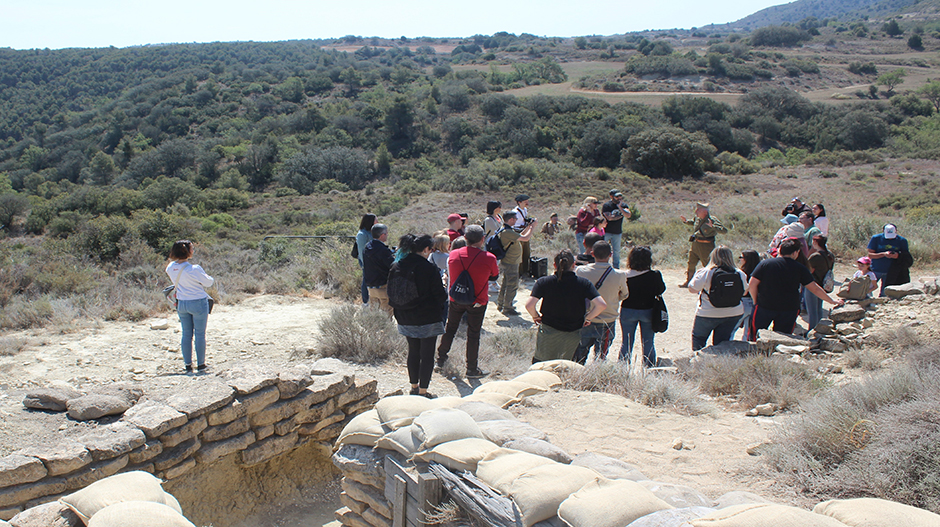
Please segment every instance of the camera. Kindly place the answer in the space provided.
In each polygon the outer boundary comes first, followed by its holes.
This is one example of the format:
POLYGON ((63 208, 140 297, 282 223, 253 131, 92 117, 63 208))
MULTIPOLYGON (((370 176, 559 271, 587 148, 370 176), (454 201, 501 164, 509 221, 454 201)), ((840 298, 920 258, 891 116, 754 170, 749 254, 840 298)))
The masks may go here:
POLYGON ((696 236, 692 235, 689 238, 689 242, 694 242, 696 238, 694 237, 696 236))
POLYGON ((524 220, 524 225, 527 226, 535 222, 536 222, 536 218, 530 217, 529 217, 524 220))

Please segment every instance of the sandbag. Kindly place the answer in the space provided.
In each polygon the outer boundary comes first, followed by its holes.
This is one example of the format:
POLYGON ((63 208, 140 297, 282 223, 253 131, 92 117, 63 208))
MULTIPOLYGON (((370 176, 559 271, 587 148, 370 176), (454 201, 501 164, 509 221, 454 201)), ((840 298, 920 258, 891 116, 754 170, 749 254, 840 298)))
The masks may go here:
POLYGON ((435 461, 454 471, 463 471, 476 472, 479 462, 489 454, 499 449, 499 446, 485 439, 475 438, 466 438, 439 444, 428 450, 414 455, 414 460, 425 462, 435 461))
POLYGON ((383 426, 376 410, 373 409, 362 413, 353 418, 343 429, 335 445, 337 449, 344 445, 359 445, 371 447, 375 446, 378 439, 392 430, 383 426))
POLYGON ((164 497, 164 503, 172 508, 178 512, 182 515, 183 513, 182 509, 177 499, 171 494, 165 492, 164 497))
POLYGON ((511 381, 492 381, 480 385, 474 390, 473 394, 484 393, 497 393, 515 398, 521 398, 530 396, 547 391, 546 389, 527 382, 511 381))
POLYGON ((543 440, 549 439, 546 434, 540 430, 526 423, 515 420, 497 420, 495 421, 486 421, 478 423, 480 429, 484 438, 489 440, 501 446, 510 441, 527 437, 543 440))
POLYGON ((561 359, 555 359, 557 360, 542 361, 531 365, 529 369, 531 371, 550 371, 559 375, 564 375, 578 372, 583 370, 585 366, 573 361, 561 359))
POLYGON ((111 476, 95 482, 80 490, 63 497, 58 500, 73 510, 85 524, 99 511, 111 505, 123 502, 152 502, 167 507, 165 493, 161 485, 161 480, 149 473, 141 471, 132 471, 111 476))
POLYGON ((639 518, 658 511, 673 508, 673 507, 636 482, 625 480, 609 480, 605 478, 598 478, 585 485, 562 502, 558 509, 558 516, 572 527, 623 527, 639 518))
POLYGON ((512 381, 529 383, 548 390, 560 388, 563 384, 559 376, 550 371, 538 370, 531 370, 512 379, 512 381))
POLYGON ((591 469, 603 476, 609 479, 625 479, 634 481, 647 480, 648 478, 635 466, 614 458, 591 452, 585 452, 574 457, 571 464, 578 466, 583 466, 591 469))
POLYGON ((476 422, 495 420, 516 420, 512 413, 496 405, 481 401, 464 401, 462 405, 456 406, 456 408, 467 413, 476 422))
POLYGON ((475 421, 467 413, 457 409, 447 408, 439 408, 424 412, 415 418, 411 428, 416 440, 420 445, 419 450, 426 450, 444 442, 468 438, 483 438, 483 434, 475 421))
POLYGON ((463 396, 464 401, 471 402, 485 402, 504 409, 514 404, 521 402, 522 398, 520 397, 514 397, 499 393, 473 393, 464 397, 463 396))
POLYGON ((413 426, 406 426, 388 433, 383 436, 376 441, 375 448, 377 448, 395 451, 403 455, 407 459, 422 450, 420 443, 414 435, 414 430, 413 426))
POLYGON ((875 498, 859 498, 843 500, 831 500, 820 503, 814 507, 812 512, 834 518, 851 527, 940 527, 940 515, 915 507, 887 500, 875 498))
POLYGON ((751 492, 745 491, 730 491, 718 497, 715 501, 715 509, 721 509, 736 505, 760 503, 772 503, 771 501, 751 492))
POLYGON ((774 504, 748 504, 729 507, 703 517, 691 520, 687 523, 693 527, 846 527, 846 525, 830 517, 793 507, 774 504))
POLYGON ((439 408, 440 404, 433 399, 429 399, 422 396, 403 395, 386 397, 378 401, 374 407, 377 412, 381 423, 393 430, 410 425, 416 417, 425 411, 439 408))
POLYGON ((196 527, 192 523, 171 507, 163 504, 150 502, 129 501, 111 505, 100 510, 87 523, 87 527, 196 527))
POLYGON ((504 444, 503 447, 530 453, 551 459, 554 461, 565 464, 570 464, 572 460, 571 456, 561 448, 552 444, 547 441, 524 436, 523 438, 515 439, 504 444))
POLYGON ((630 523, 627 527, 688 527, 688 521, 694 519, 714 513, 717 509, 701 507, 668 509, 655 512, 637 519, 630 523))
POLYGON ((486 455, 477 465, 476 476, 490 486, 503 494, 507 494, 509 486, 515 479, 528 470, 542 465, 558 463, 546 458, 532 454, 500 448, 486 455))
POLYGON ((587 468, 555 463, 530 468, 513 480, 506 492, 520 510, 525 527, 553 517, 558 513, 559 505, 575 492, 601 476, 587 468))
POLYGON ((648 480, 637 482, 651 492, 660 499, 674 507, 678 508, 699 507, 713 507, 715 502, 691 487, 648 480))

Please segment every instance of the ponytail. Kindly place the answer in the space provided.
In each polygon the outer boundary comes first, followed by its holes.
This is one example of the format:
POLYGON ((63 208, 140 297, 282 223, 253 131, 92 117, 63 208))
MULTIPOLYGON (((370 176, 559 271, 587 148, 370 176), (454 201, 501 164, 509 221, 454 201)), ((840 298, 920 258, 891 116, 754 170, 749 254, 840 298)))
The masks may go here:
POLYGON ((400 238, 398 247, 393 261, 398 262, 412 253, 419 253, 428 248, 434 246, 434 239, 429 235, 425 234, 417 237, 412 234, 406 234, 400 238))
POLYGON ((569 271, 575 262, 575 258, 572 252, 568 249, 563 249, 557 253, 554 259, 555 271, 554 273, 557 279, 561 279, 562 275, 565 271, 569 271))

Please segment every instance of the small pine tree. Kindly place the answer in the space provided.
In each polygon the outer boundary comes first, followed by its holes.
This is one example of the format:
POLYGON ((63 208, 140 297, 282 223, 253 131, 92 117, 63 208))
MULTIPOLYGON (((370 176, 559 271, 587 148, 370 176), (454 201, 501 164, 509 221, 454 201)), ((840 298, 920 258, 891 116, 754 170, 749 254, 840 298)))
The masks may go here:
POLYGON ((384 143, 378 147, 376 154, 376 172, 380 175, 384 176, 390 174, 392 157, 384 143))

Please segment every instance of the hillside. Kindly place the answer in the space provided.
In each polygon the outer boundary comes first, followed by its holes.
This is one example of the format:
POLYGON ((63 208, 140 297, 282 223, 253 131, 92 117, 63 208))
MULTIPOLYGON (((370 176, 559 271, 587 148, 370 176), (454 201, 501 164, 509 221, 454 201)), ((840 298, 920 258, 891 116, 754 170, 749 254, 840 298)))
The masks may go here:
POLYGON ((919 4, 933 4, 932 0, 921 2, 917 0, 798 0, 793 2, 766 8, 734 22, 723 25, 708 26, 706 30, 731 29, 748 31, 769 25, 795 24, 806 18, 814 17, 821 20, 831 18, 843 21, 850 21, 870 17, 883 17, 903 12, 918 11, 919 4))

